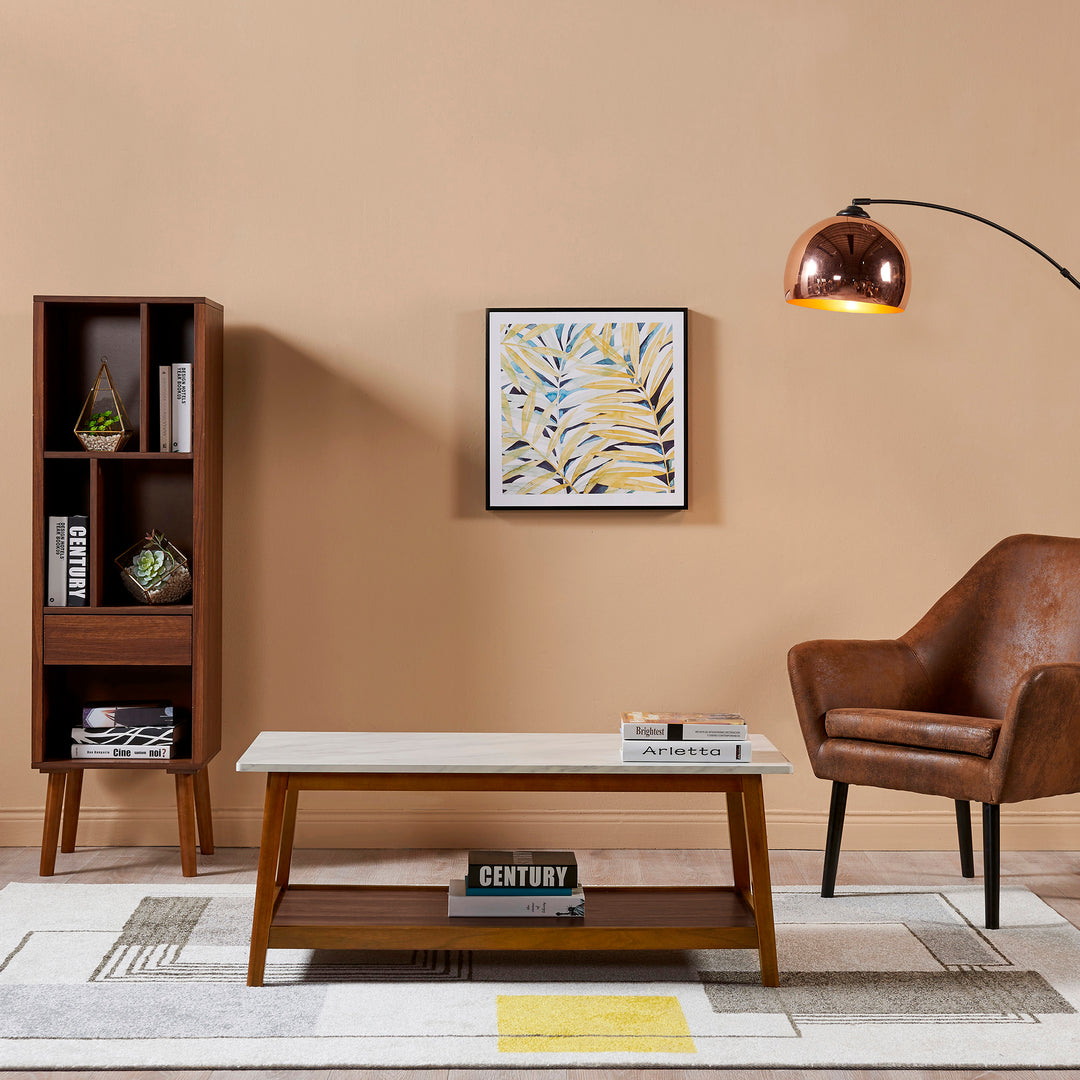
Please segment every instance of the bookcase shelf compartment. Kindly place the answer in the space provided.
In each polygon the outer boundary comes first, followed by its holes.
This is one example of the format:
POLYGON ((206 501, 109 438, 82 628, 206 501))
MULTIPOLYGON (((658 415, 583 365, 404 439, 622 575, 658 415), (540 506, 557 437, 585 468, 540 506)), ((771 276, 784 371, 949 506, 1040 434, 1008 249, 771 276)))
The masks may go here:
POLYGON ((53 873, 61 815, 65 821, 62 851, 74 850, 83 769, 147 769, 175 773, 183 874, 194 876, 196 823, 203 853, 213 851, 207 764, 220 750, 221 650, 221 473, 223 308, 204 297, 34 297, 34 501, 32 766, 49 775, 40 873, 53 873), (86 703, 159 702, 189 710, 189 733, 170 759, 71 759, 71 728, 79 726, 86 703), (144 605, 126 591, 114 560, 153 529, 163 534, 187 556, 194 583, 190 595, 178 604, 144 605), (47 607, 47 517, 83 514, 90 519, 87 606, 47 607), (104 355, 135 434, 120 452, 89 452, 79 446, 73 429, 104 355), (159 366, 191 364, 192 450, 184 453, 160 452, 159 366))

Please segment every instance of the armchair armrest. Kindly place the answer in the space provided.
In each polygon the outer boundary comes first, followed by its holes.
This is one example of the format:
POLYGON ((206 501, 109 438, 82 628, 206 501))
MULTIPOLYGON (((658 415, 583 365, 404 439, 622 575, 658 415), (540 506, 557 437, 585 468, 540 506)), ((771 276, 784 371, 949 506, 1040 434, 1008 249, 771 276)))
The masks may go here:
POLYGON ((1028 670, 1013 690, 993 756, 992 775, 997 802, 1011 802, 1080 791, 1080 662, 1063 662, 1035 666, 1028 670))
POLYGON ((909 645, 897 640, 814 640, 795 645, 788 653, 788 669, 794 699, 810 761, 815 767, 819 748, 825 739, 825 713, 833 708, 856 707, 894 709, 918 709, 926 707, 930 696, 930 684, 924 668, 909 645))

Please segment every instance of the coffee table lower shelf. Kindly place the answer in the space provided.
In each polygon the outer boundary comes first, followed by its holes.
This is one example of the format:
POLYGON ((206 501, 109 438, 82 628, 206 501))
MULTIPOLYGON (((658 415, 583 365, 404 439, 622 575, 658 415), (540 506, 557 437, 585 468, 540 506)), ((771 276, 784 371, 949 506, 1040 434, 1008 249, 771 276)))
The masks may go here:
POLYGON ((608 950, 760 948, 753 908, 735 887, 585 887, 586 913, 583 919, 448 917, 446 888, 438 886, 350 886, 291 884, 278 890, 268 940, 268 948, 346 949, 455 949, 608 950))

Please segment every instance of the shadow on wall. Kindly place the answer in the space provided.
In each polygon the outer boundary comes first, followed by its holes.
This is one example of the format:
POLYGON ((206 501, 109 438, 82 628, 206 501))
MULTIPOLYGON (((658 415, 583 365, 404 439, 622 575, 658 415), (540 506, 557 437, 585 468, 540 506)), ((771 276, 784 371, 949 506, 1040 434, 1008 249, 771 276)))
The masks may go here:
POLYGON ((457 660, 453 622, 461 600, 456 556, 452 547, 448 447, 341 373, 262 329, 243 327, 226 330, 224 373, 224 672, 225 757, 236 757, 260 729, 391 728, 461 726, 447 701, 454 701, 457 660))

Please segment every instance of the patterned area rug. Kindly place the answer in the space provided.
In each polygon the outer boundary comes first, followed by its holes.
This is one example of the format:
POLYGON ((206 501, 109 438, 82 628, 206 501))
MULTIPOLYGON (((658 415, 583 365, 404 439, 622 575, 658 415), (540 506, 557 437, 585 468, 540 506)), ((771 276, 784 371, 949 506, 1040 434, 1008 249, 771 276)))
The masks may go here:
POLYGON ((833 900, 822 900, 813 887, 775 890, 782 986, 761 988, 756 953, 739 951, 605 953, 271 952, 264 988, 246 988, 245 978, 253 889, 246 886, 175 886, 12 884, 0 892, 0 1068, 46 1069, 287 1067, 941 1067, 996 1068, 1072 1067, 1080 1062, 1080 933, 1024 888, 1002 891, 1001 931, 981 930, 982 889, 847 888, 833 900))

